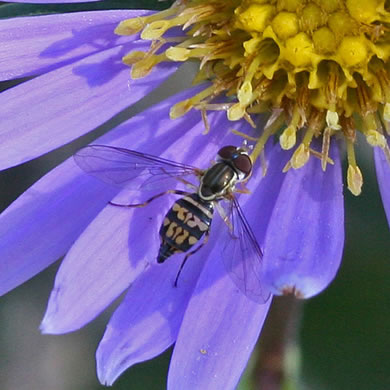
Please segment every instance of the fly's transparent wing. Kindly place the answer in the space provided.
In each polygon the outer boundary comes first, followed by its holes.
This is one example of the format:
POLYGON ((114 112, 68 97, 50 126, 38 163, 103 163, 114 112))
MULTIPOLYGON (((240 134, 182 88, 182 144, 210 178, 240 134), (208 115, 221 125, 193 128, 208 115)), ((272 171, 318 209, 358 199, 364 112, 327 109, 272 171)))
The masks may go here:
POLYGON ((178 183, 178 180, 189 175, 199 175, 201 171, 194 167, 151 155, 123 148, 104 145, 90 145, 79 150, 74 156, 75 161, 80 168, 87 173, 107 183, 117 186, 130 189, 151 188, 162 188, 166 182, 172 183, 171 186, 178 183))
POLYGON ((270 293, 262 286, 261 278, 262 252, 258 243, 248 223, 236 198, 233 197, 226 212, 227 222, 228 226, 226 236, 226 243, 223 248, 222 255, 225 266, 230 276, 238 288, 250 299, 261 304, 267 302, 270 297, 270 293))

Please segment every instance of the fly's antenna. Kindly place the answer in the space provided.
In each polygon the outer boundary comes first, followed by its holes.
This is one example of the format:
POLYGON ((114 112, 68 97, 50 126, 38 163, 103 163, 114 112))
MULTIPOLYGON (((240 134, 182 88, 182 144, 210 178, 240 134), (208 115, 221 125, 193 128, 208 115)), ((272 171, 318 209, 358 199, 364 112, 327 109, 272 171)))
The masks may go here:
POLYGON ((249 155, 252 150, 253 150, 254 146, 252 144, 250 145, 248 144, 248 140, 246 139, 244 139, 240 147, 239 148, 240 151, 244 152, 244 153, 249 155))

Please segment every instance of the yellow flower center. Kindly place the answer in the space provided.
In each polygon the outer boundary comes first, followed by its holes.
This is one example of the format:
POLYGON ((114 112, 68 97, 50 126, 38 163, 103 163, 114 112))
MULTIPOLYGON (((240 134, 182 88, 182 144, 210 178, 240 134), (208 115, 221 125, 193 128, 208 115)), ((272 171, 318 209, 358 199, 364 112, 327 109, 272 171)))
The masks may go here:
POLYGON ((332 160, 328 157, 331 136, 339 136, 345 140, 348 160, 347 182, 349 188, 354 195, 360 194, 363 181, 362 175, 356 161, 354 148, 357 130, 363 134, 370 145, 382 148, 390 162, 390 152, 385 133, 390 134, 390 80, 388 71, 390 51, 390 15, 386 0, 181 0, 168 10, 145 17, 123 21, 116 29, 117 34, 127 35, 142 31, 141 38, 152 41, 150 52, 131 52, 123 58, 124 62, 132 67, 132 78, 145 77, 159 62, 196 60, 201 63, 195 82, 210 80, 212 85, 195 96, 172 107, 171 118, 177 118, 192 109, 201 110, 208 128, 206 111, 226 109, 229 120, 234 121, 244 119, 256 128, 252 118, 254 114, 269 111, 273 112, 273 119, 260 135, 252 155, 255 160, 261 153, 268 138, 278 133, 281 147, 286 150, 295 148, 291 159, 284 170, 303 167, 312 155, 321 159, 323 171, 332 160), (310 147, 314 138, 322 139, 322 149, 319 153, 310 147), (163 37, 167 31, 179 27, 184 31, 183 35, 163 37), (213 104, 213 98, 227 96, 225 103, 213 104), (168 43, 170 47, 164 51, 163 46, 168 43))

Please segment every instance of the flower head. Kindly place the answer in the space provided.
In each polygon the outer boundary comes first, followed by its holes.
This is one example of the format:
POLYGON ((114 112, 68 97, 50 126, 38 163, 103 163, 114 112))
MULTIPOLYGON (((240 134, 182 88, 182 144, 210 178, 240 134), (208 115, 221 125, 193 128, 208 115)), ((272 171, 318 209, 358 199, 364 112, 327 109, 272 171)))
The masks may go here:
MULTIPOLYGON (((116 29, 116 33, 126 35, 141 31, 141 38, 153 41, 152 49, 147 53, 132 52, 124 58, 124 62, 132 66, 132 78, 144 77, 156 64, 165 61, 199 60, 201 65, 196 80, 211 79, 212 83, 200 93, 172 108, 171 117, 176 118, 194 108, 204 111, 226 109, 229 120, 236 121, 244 118, 254 125, 250 114, 281 109, 279 113, 287 127, 280 133, 279 142, 284 150, 296 149, 285 169, 297 169, 306 164, 311 154, 321 158, 322 170, 332 161, 329 157, 330 137, 335 136, 343 139, 346 145, 348 160, 347 180, 350 191, 357 196, 361 193, 363 178, 356 161, 354 147, 357 132, 361 132, 372 147, 380 147, 390 162, 390 151, 386 138, 390 131, 388 123, 390 116, 390 84, 386 66, 389 59, 388 34, 386 24, 389 17, 384 1, 371 0, 367 5, 357 1, 308 2, 299 0, 189 1, 177 1, 171 9, 162 13, 124 21, 116 29), (157 47, 174 39, 163 35, 179 26, 187 30, 183 38, 177 37, 178 43, 155 55, 157 47), (320 154, 312 150, 312 140, 319 137, 322 144, 320 154), (223 95, 222 103, 214 104, 210 100, 223 95)), ((266 139, 263 139, 256 152, 264 146, 266 139)), ((275 126, 273 132, 281 129, 275 126)))
MULTIPOLYGON (((175 71, 181 62, 195 59, 201 64, 194 80, 200 84, 141 113, 103 136, 98 142, 137 150, 205 168, 221 146, 241 143, 241 136, 254 142, 255 171, 247 186, 252 194, 240 196, 240 202, 263 252, 262 284, 275 295, 290 294, 305 298, 321 292, 333 279, 340 264, 344 240, 341 159, 338 138, 346 145, 348 164, 347 179, 349 190, 358 195, 364 182, 354 155, 358 132, 374 147, 379 182, 388 218, 390 214, 390 177, 388 121, 388 55, 387 12, 384 0, 359 1, 247 0, 182 0, 160 14, 143 11, 111 11, 53 15, 0 21, 1 56, 9 59, 0 65, 2 79, 37 76, 0 94, 4 119, 0 135, 0 164, 3 169, 42 155, 87 133, 150 92, 175 71), (264 127, 259 125, 259 115, 267 110, 272 114, 264 127), (131 77, 123 62, 132 66, 131 77)), ((234 388, 260 332, 270 301, 260 306, 235 289, 219 259, 228 231, 221 220, 214 222, 210 243, 185 266, 178 289, 172 286, 181 259, 170 259, 161 267, 154 264, 158 249, 158 229, 173 198, 166 197, 141 210, 123 210, 108 205, 109 201, 128 203, 129 194, 109 187, 82 173, 70 158, 41 179, 10 206, 1 216, 1 290, 3 294, 42 270, 62 255, 67 254, 58 272, 42 327, 44 333, 65 333, 87 324, 125 290, 132 286, 111 319, 97 353, 99 379, 110 385, 128 366, 155 356, 176 342, 168 380, 168 389, 234 388)), ((134 202, 145 200, 148 194, 144 190, 131 195, 134 202)))

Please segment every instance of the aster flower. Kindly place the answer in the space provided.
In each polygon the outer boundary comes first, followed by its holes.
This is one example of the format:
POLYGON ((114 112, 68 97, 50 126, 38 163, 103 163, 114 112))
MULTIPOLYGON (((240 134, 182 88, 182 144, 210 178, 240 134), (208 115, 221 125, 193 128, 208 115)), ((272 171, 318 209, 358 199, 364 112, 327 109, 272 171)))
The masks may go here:
MULTIPOLYGON (((263 283, 274 295, 292 293, 305 299, 321 292, 334 278, 341 260, 344 240, 341 160, 339 144, 345 145, 348 164, 347 179, 349 191, 358 196, 364 181, 355 156, 357 133, 375 148, 377 175, 388 219, 390 218, 389 105, 387 12, 384 1, 349 1, 307 2, 298 0, 262 1, 191 0, 176 2, 172 8, 157 14, 146 11, 102 11, 4 20, 0 22, 1 57, 8 59, 0 64, 1 80, 38 76, 0 94, 3 117, 0 139, 0 167, 4 169, 28 161, 63 145, 88 132, 150 92, 176 70, 181 62, 194 59, 201 62, 195 80, 202 84, 173 97, 135 117, 103 136, 98 143, 125 147, 204 167, 222 145, 240 142, 230 131, 233 124, 236 134, 252 139, 255 145, 252 156, 257 168, 248 184, 251 194, 239 199, 260 245, 264 249, 263 283), (258 115, 269 110, 271 117, 263 131, 258 127, 258 115)), ((106 205, 111 200, 128 204, 128 195, 87 177, 69 159, 44 177, 21 196, 1 215, 0 293, 6 293, 67 253, 59 270, 42 325, 43 332, 57 334, 76 330, 88 323, 131 285, 129 291, 112 317, 97 352, 98 374, 102 383, 111 384, 127 367, 155 356, 176 342, 168 379, 168 389, 234 389, 261 330, 270 302, 258 306, 235 288, 224 269, 219 255, 223 246, 221 221, 214 221, 210 243, 187 264, 183 271, 183 282, 177 289, 171 288, 181 259, 172 259, 161 267, 151 265, 158 250, 158 227, 173 198, 166 197, 141 210, 123 210, 106 205)), ((147 198, 144 191, 133 196, 134 202, 147 198)))

